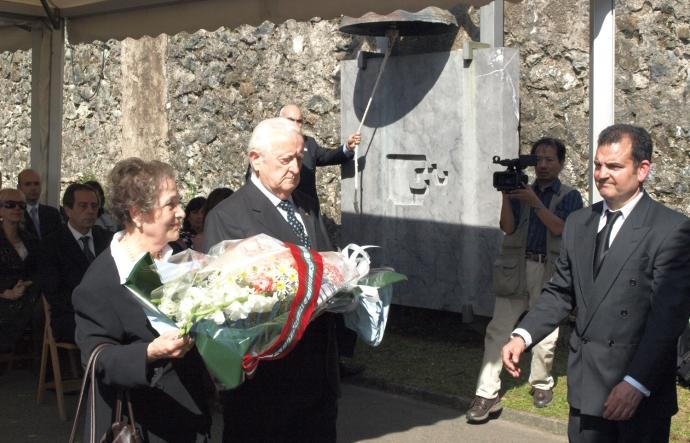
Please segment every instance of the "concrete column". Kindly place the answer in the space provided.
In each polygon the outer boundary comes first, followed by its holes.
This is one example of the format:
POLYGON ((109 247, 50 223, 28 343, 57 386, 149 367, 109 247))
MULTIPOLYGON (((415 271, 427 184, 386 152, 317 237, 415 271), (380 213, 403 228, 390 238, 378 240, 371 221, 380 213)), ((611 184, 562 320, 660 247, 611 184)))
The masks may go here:
POLYGON ((166 107, 167 93, 166 59, 168 38, 165 34, 155 38, 145 37, 138 40, 127 39, 122 42, 122 124, 122 158, 134 156, 149 160, 154 159, 167 161, 165 145, 168 139, 168 124, 166 107))

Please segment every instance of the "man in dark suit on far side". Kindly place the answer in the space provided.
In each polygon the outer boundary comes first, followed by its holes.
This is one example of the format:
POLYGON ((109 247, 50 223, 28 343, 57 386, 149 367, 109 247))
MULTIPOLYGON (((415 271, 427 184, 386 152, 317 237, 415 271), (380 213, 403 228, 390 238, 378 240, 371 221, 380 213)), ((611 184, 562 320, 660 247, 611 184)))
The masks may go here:
POLYGON ((515 378, 521 373, 518 364, 521 354, 543 338, 577 306, 576 324, 569 341, 568 380, 568 398, 570 409, 568 435, 571 442, 651 443, 669 441, 671 417, 678 411, 676 385, 677 340, 687 325, 690 309, 690 219, 653 200, 642 187, 650 171, 653 143, 646 130, 632 125, 618 124, 606 128, 599 136, 595 160, 595 182, 603 201, 571 214, 566 223, 555 271, 536 304, 520 323, 502 352, 504 366, 515 378))

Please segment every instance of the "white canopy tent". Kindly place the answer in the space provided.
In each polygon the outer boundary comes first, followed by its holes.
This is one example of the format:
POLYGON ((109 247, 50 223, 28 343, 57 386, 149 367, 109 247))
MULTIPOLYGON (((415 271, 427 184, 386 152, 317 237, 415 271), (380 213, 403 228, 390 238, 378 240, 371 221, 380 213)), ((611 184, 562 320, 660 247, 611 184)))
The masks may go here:
MULTIPOLYGON (((503 0, 350 0, 341 2, 332 0, 0 0, 0 51, 32 48, 32 96, 31 165, 41 173, 47 190, 46 201, 53 204, 58 203, 61 159, 63 73, 65 31, 69 36, 70 42, 75 43, 158 35, 162 33, 194 32, 200 29, 214 30, 222 26, 233 27, 243 24, 257 25, 267 20, 279 24, 289 19, 307 20, 313 17, 334 18, 344 15, 357 17, 371 11, 386 14, 398 9, 417 11, 429 6, 449 8, 459 5, 482 7, 482 40, 496 46, 502 45, 503 25, 503 0)), ((593 136, 613 121, 614 0, 590 0, 592 43, 590 90, 591 127, 593 136)))

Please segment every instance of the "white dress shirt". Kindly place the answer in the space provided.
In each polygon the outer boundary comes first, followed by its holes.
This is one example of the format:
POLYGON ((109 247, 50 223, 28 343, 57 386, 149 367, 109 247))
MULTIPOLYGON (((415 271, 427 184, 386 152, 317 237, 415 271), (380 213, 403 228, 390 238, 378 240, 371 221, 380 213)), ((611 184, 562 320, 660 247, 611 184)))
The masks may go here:
MULTIPOLYGON (((253 172, 250 178, 253 184, 270 200, 273 205, 279 212, 285 220, 285 221, 289 223, 287 218, 288 216, 286 211, 278 207, 282 200, 269 191, 258 178, 253 172)), ((291 195, 288 200, 295 208, 294 212, 297 219, 302 226, 305 233, 307 232, 306 227, 302 218, 293 201, 291 195)))
POLYGON ((89 248, 95 257, 96 255, 94 241, 91 229, 85 234, 82 234, 74 228, 68 220, 67 226, 70 231, 71 232, 80 248, 83 250, 83 244, 81 241, 81 237, 87 237, 90 239, 89 244, 89 248))
MULTIPOLYGON (((120 279, 120 283, 124 285, 132 270, 136 264, 146 253, 142 252, 133 260, 128 253, 120 243, 125 233, 123 230, 114 234, 113 238, 110 245, 111 254, 114 260, 120 279)), ((157 315, 153 314, 150 309, 142 304, 141 306, 154 329, 160 334, 170 330, 178 330, 173 325, 159 321, 157 315)), ((172 249, 167 244, 161 252, 161 259, 153 262, 168 261, 172 254, 172 249)), ((131 292, 133 292, 130 288, 126 288, 131 292)))

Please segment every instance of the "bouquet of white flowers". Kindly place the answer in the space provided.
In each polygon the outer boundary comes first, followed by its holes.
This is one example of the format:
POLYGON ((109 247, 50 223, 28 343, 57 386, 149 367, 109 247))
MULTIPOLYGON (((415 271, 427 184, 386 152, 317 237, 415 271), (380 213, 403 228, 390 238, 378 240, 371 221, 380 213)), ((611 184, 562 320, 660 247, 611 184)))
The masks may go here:
POLYGON ((255 371, 259 361, 277 359, 286 355, 300 339, 309 322, 325 310, 357 313, 362 303, 380 303, 376 289, 405 278, 389 270, 369 270, 370 259, 362 247, 351 245, 341 252, 317 252, 260 234, 243 240, 224 241, 215 246, 206 255, 189 250, 173 256, 168 263, 158 263, 154 269, 160 278, 160 285, 150 285, 148 290, 128 284, 148 310, 159 314, 163 322, 174 322, 181 331, 194 337, 196 345, 210 372, 227 388, 235 387, 255 371), (376 282, 375 287, 358 285, 359 281, 376 282))

